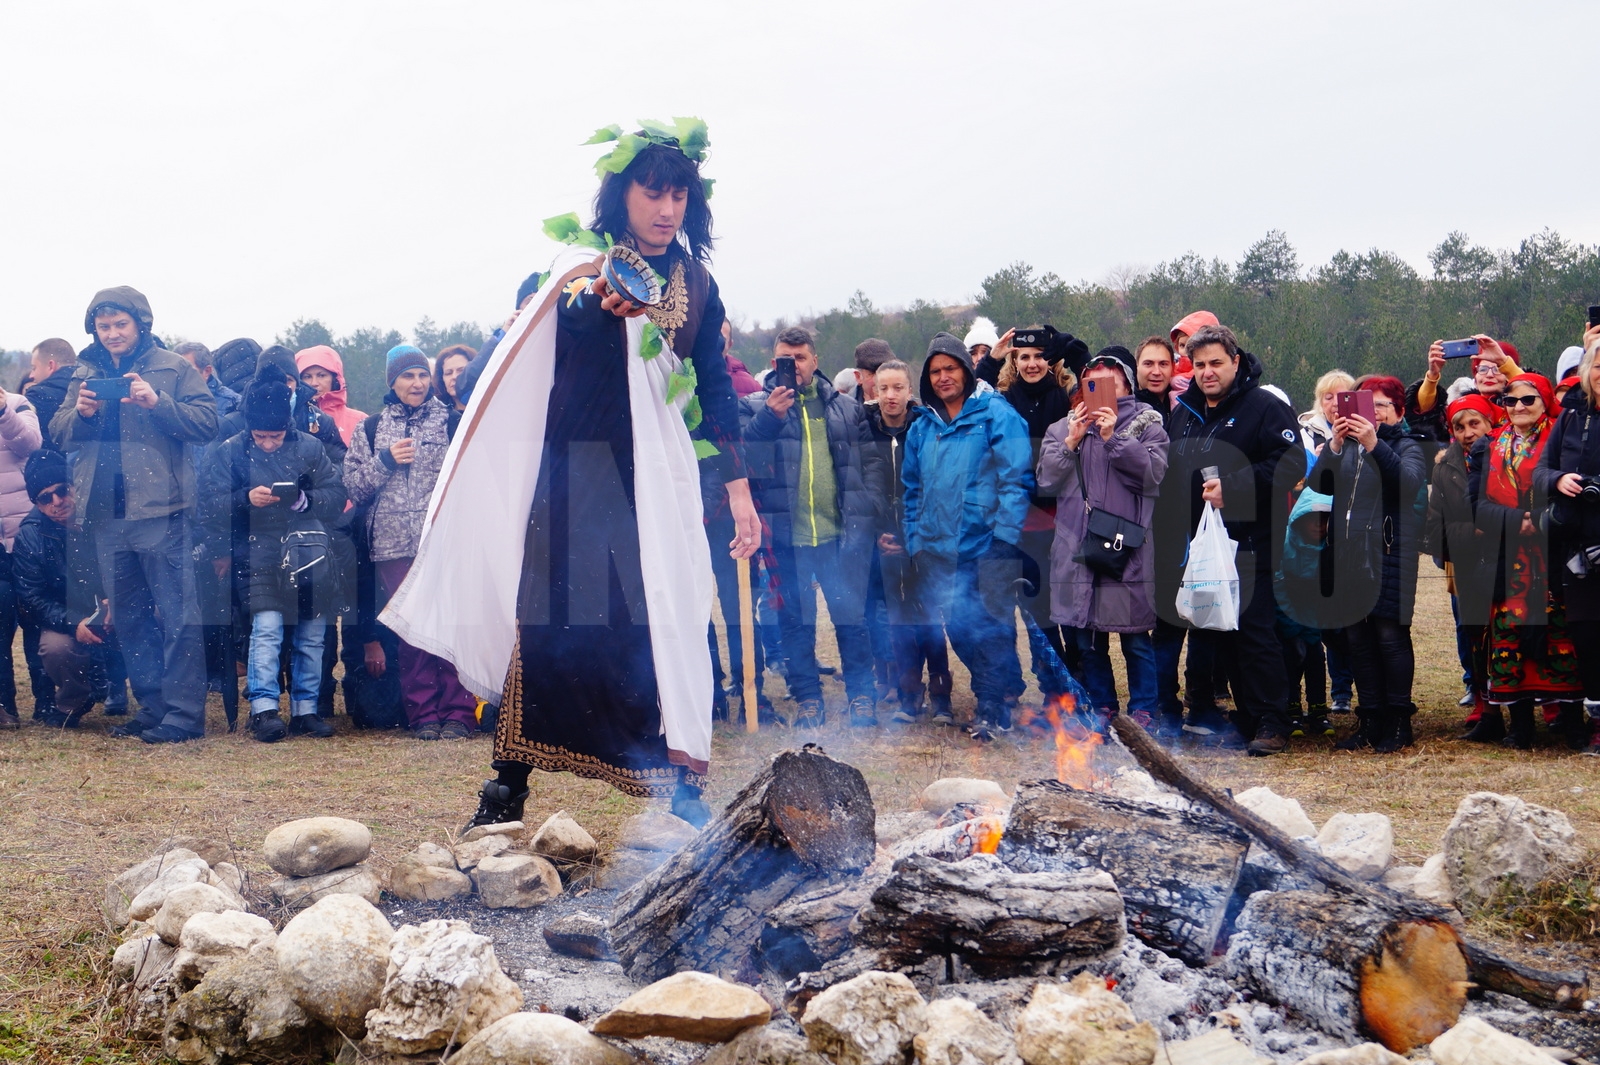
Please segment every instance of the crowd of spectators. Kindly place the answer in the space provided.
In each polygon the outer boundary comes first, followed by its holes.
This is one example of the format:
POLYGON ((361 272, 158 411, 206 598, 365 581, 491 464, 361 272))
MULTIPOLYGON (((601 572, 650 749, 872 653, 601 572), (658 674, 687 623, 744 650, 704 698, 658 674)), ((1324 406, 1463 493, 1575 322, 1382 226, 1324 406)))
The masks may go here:
MULTIPOLYGON (((1512 345, 1481 334, 1465 345, 1433 343, 1419 381, 1328 370, 1301 414, 1224 322, 1196 310, 1163 335, 1098 350, 1046 324, 936 334, 916 365, 873 337, 857 345, 854 367, 829 380, 806 329, 780 330, 766 370, 723 355, 740 400, 741 441, 765 535, 754 564, 755 692, 763 722, 814 729, 834 715, 853 727, 961 726, 980 743, 1012 730, 1029 705, 1022 647, 1042 700, 1096 717, 1126 712, 1165 742, 1212 744, 1270 756, 1300 737, 1338 738, 1338 749, 1395 752, 1413 743, 1417 585, 1423 571, 1444 578, 1456 634, 1467 740, 1531 747, 1539 722, 1572 749, 1600 754, 1600 447, 1600 326, 1592 326, 1547 377, 1522 366, 1512 345), (1196 534, 1211 515, 1236 545, 1237 610, 1227 626, 1196 626, 1183 609, 1196 534), (819 595, 835 637, 845 704, 828 707, 818 646, 819 595), (967 667, 974 709, 957 720, 949 651, 967 667), (777 705, 765 692, 769 672, 784 677, 788 699, 777 705)), ((146 297, 125 286, 96 292, 85 313, 86 349, 55 337, 36 344, 24 390, 0 401, 0 632, 21 637, 38 725, 76 729, 98 704, 118 735, 171 744, 203 735, 208 689, 235 721, 242 677, 246 727, 258 741, 332 736, 337 667, 343 662, 343 708, 357 727, 406 727, 420 740, 458 739, 493 725, 496 710, 468 692, 447 660, 400 641, 377 618, 410 569, 448 448, 504 327, 479 351, 457 344, 431 354, 402 343, 387 354, 384 406, 372 415, 349 407, 342 359, 332 347, 264 348, 247 339, 163 347, 146 297)), ((714 713, 727 718, 747 686, 734 561, 713 550, 728 668, 713 626, 714 713)), ((708 477, 702 494, 710 543, 728 543, 731 521, 719 483, 708 477)), ((10 655, 0 656, 0 730, 21 727, 16 678, 10 655)), ((515 294, 518 312, 534 297, 533 276, 515 294)))

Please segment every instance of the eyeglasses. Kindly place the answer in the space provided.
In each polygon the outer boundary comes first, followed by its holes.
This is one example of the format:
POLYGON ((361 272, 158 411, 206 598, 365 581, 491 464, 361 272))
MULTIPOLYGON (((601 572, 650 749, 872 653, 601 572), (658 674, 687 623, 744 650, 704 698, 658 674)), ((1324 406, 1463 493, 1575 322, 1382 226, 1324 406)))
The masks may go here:
POLYGON ((72 490, 70 486, 65 486, 54 489, 48 489, 40 493, 34 498, 34 502, 39 505, 50 505, 59 499, 63 501, 71 496, 72 490))
POLYGON ((1388 401, 1375 401, 1373 405, 1375 410, 1394 410, 1395 406, 1392 401, 1388 401))
POLYGON ((1515 396, 1503 396, 1499 401, 1501 405, 1507 408, 1513 408, 1519 404, 1531 408, 1534 404, 1542 402, 1541 396, 1535 394, 1515 396))

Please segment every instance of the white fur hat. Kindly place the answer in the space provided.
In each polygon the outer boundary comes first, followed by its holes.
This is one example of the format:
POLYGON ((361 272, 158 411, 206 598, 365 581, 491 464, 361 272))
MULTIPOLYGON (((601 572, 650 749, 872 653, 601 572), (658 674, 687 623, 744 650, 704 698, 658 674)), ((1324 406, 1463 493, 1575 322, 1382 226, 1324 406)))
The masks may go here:
POLYGON ((964 346, 970 351, 976 345, 987 345, 991 350, 999 345, 999 338, 995 324, 988 318, 980 316, 975 318, 963 341, 964 346))
POLYGON ((1580 346, 1569 346, 1563 352, 1558 361, 1554 382, 1558 383, 1566 377, 1576 373, 1583 357, 1584 348, 1580 346))

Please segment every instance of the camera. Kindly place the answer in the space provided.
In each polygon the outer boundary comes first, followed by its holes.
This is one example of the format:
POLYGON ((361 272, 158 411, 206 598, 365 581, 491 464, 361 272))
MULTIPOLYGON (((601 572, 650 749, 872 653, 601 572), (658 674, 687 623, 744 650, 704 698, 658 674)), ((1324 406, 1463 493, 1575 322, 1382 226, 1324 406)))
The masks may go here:
POLYGON ((1600 475, 1591 475, 1580 479, 1580 487, 1579 498, 1587 498, 1591 503, 1600 498, 1600 475))

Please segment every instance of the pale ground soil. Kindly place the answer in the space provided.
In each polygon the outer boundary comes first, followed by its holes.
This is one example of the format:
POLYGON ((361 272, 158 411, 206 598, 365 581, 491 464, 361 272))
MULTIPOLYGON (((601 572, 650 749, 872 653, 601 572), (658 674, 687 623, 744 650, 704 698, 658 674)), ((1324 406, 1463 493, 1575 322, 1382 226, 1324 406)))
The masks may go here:
MULTIPOLYGON (((172 833, 207 835, 233 841, 247 870, 261 879, 269 873, 256 855, 264 834, 279 821, 325 813, 359 819, 373 828, 375 865, 381 866, 427 839, 442 839, 470 815, 491 752, 488 738, 425 744, 398 733, 356 733, 341 715, 336 739, 260 745, 243 733, 226 734, 219 703, 214 696, 208 737, 198 743, 158 748, 105 736, 106 719, 93 716, 77 734, 32 727, 0 735, 0 802, 5 812, 0 841, 0 1062, 158 1061, 153 1048, 122 1042, 104 979, 114 941, 97 910, 104 882, 172 833)), ((1544 737, 1531 754, 1455 742, 1461 690, 1444 584, 1425 563, 1414 636, 1417 647, 1418 745, 1397 756, 1334 754, 1326 741, 1297 741, 1289 755, 1258 760, 1227 752, 1190 752, 1190 764, 1199 774, 1237 791, 1261 783, 1298 799, 1318 824, 1339 810, 1386 812, 1394 821, 1397 861, 1419 864, 1435 851, 1462 795, 1481 789, 1513 794, 1567 813, 1586 848, 1600 840, 1600 794, 1595 787, 1596 760, 1573 756, 1544 737)), ((863 770, 881 812, 910 808, 919 790, 937 778, 956 775, 994 778, 1010 789, 1020 779, 1054 775, 1052 744, 1016 733, 984 748, 952 730, 923 727, 861 731, 831 723, 810 739, 863 770)), ((641 803, 594 782, 537 775, 526 819, 534 822, 565 808, 606 845, 641 803)), ((787 731, 767 728, 754 735, 718 726, 711 802, 725 801, 773 753, 803 741, 787 731)), ((1526 945, 1559 960, 1590 960, 1593 942, 1526 945)), ((843 689, 832 679, 824 683, 831 707, 843 708, 843 689)), ((970 705, 964 670, 957 672, 957 706, 970 705)), ((830 633, 821 638, 823 659, 837 661, 830 633)), ((769 676, 768 692, 782 703, 783 683, 769 676)))

